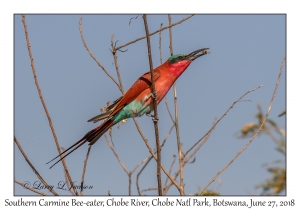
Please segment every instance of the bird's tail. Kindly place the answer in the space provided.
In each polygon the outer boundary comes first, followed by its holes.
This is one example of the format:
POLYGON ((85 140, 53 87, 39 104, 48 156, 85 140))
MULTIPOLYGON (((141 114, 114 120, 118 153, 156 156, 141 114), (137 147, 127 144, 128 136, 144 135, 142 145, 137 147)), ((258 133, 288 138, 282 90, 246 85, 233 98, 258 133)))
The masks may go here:
POLYGON ((53 164, 50 168, 50 169, 59 162, 71 153, 87 142, 90 142, 89 145, 93 145, 107 130, 115 124, 113 120, 109 119, 108 119, 102 123, 102 124, 85 134, 85 136, 71 146, 63 152, 51 160, 52 161, 47 162, 47 164, 51 162, 59 157, 61 157, 60 159, 53 164), (69 151, 70 150, 72 151, 69 151), (65 156, 62 156, 63 155, 65 156))

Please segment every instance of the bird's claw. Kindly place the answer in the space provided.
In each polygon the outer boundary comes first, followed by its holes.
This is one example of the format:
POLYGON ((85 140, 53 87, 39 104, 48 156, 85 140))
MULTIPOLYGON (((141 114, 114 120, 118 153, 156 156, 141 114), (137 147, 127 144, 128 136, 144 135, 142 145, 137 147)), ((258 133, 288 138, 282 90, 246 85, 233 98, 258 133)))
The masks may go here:
POLYGON ((157 117, 156 119, 155 116, 149 113, 147 113, 145 114, 149 117, 152 117, 152 120, 156 122, 160 119, 157 117))

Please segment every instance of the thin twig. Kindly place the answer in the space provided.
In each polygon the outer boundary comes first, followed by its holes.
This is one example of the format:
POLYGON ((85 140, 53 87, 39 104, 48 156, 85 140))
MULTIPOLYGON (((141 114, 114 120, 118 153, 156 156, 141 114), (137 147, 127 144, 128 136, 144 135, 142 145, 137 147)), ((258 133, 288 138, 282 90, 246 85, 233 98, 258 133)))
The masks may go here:
MULTIPOLYGON (((175 123, 176 135, 178 151, 178 155, 180 174, 180 194, 181 196, 185 195, 184 190, 184 183, 183 164, 183 160, 184 156, 182 154, 182 145, 180 141, 179 125, 178 116, 178 108, 177 93, 176 82, 174 82, 173 86, 174 96, 174 100, 175 118, 175 123)), ((169 30, 169 34, 170 46, 169 44, 170 52, 171 57, 173 54, 172 35, 172 29, 170 26, 169 30)), ((169 13, 168 16, 169 25, 173 25, 171 23, 171 16, 169 13)))
MULTIPOLYGON (((141 193, 148 191, 158 190, 158 188, 149 188, 141 190, 141 193)), ((161 187, 164 189, 165 187, 166 186, 161 187)))
MULTIPOLYGON (((169 38, 170 44, 169 45, 170 53, 171 57, 173 55, 173 51, 172 38, 172 29, 170 26, 169 31, 169 38)), ((170 23, 172 23, 171 16, 172 15, 168 14, 168 18, 169 26, 173 25, 170 23)))
POLYGON ((131 196, 131 188, 132 178, 132 174, 128 174, 129 181, 128 186, 129 192, 129 196, 131 196))
MULTIPOLYGON (((191 158, 195 156, 196 154, 200 149, 207 141, 209 138, 211 134, 214 129, 212 130, 211 130, 205 138, 203 142, 200 142, 202 143, 198 145, 189 157, 186 157, 183 162, 183 167, 189 162, 191 158)), ((174 183, 170 183, 169 185, 165 184, 166 188, 164 190, 164 195, 166 195, 168 191, 173 184, 174 183)), ((176 180, 180 172, 180 168, 178 168, 178 169, 174 174, 174 179, 176 180)), ((214 124, 217 122, 215 121, 213 124, 214 124)))
POLYGON ((58 195, 44 180, 32 164, 28 158, 26 154, 22 148, 16 137, 14 135, 14 140, 20 151, 28 164, 39 179, 50 192, 54 195, 58 196, 58 195))
MULTIPOLYGON (((170 166, 169 173, 170 175, 172 173, 172 169, 175 163, 177 157, 175 156, 177 155, 173 155, 173 159, 174 158, 170 166)), ((164 186, 166 186, 168 182, 168 180, 170 179, 166 178, 164 186)), ((167 188, 164 188, 164 192, 165 190, 167 188)), ((165 193, 164 194, 165 196, 165 193)))
POLYGON ((207 135, 208 135, 209 132, 214 129, 214 128, 225 116, 233 107, 238 101, 239 103, 241 99, 245 96, 251 92, 252 92, 264 86, 262 85, 259 86, 253 89, 248 91, 235 101, 233 103, 225 112, 217 121, 207 132, 207 133, 202 136, 184 155, 184 158, 200 141, 207 135))
MULTIPOLYGON (((28 33, 25 15, 22 15, 22 22, 23 22, 26 39, 27 45, 28 50, 31 63, 32 70, 36 86, 39 96, 45 112, 48 119, 49 125, 51 129, 56 145, 59 155, 60 153, 60 158, 62 158, 60 147, 55 131, 53 126, 51 118, 49 113, 42 95, 41 89, 40 89, 38 81, 34 64, 34 61, 31 50, 31 46, 28 33)), ((73 183, 72 179, 69 173, 65 162, 63 158, 62 160, 62 163, 70 183, 73 183)), ((73 189, 76 195, 78 195, 78 194, 76 189, 74 185, 73 189)))
POLYGON ((134 19, 138 19, 136 18, 140 15, 138 15, 134 18, 135 17, 130 18, 129 25, 130 27, 131 20, 134 19))
POLYGON ((153 121, 155 130, 156 143, 157 151, 157 174, 158 188, 158 192, 159 196, 162 196, 162 192, 161 175, 161 169, 160 171, 161 165, 161 151, 159 137, 158 124, 158 120, 157 101, 157 94, 155 86, 154 74, 152 60, 151 49, 150 38, 149 33, 147 20, 147 16, 144 14, 143 16, 145 29, 146 33, 147 41, 148 55, 149 59, 149 63, 151 75, 151 85, 152 99, 153 97, 152 104, 154 112, 154 117, 153 121))
POLYGON ((119 163, 125 172, 128 176, 129 180, 129 187, 128 185, 129 197, 131 194, 131 174, 127 169, 126 167, 121 160, 114 148, 109 141, 106 135, 107 134, 104 134, 106 141, 112 151, 116 157, 119 163))
POLYGON ((69 182, 67 178, 67 176, 64 170, 65 181, 66 179, 67 188, 72 195, 75 196, 75 193, 70 189, 72 189, 69 182))
MULTIPOLYGON (((142 132, 135 118, 133 119, 137 128, 137 129, 145 143, 147 147, 153 158, 157 161, 157 158, 155 154, 148 141, 142 132)), ((161 163, 161 167, 164 172, 168 177, 171 181, 171 182, 177 187, 178 191, 180 186, 178 184, 171 176, 167 171, 163 165, 161 163)))
POLYGON ((82 174, 81 185, 80 195, 82 196, 83 194, 83 189, 84 179, 86 171, 86 168, 90 152, 92 145, 89 145, 86 157, 84 161, 84 165, 82 174))
POLYGON ((171 119, 175 126, 175 121, 170 111, 167 100, 167 98, 165 95, 165 101, 164 99, 166 107, 169 115, 171 119))
MULTIPOLYGON (((73 190, 70 185, 69 181, 65 172, 64 170, 65 181, 66 179, 67 188, 72 195, 75 196, 75 192, 74 194, 73 190)), ((61 147, 63 153, 65 150, 65 148, 63 147, 61 147)))
POLYGON ((134 168, 133 170, 129 172, 130 174, 134 173, 137 168, 147 161, 149 161, 147 160, 151 158, 149 157, 146 158, 138 163, 134 168))
MULTIPOLYGON (((145 163, 146 162, 142 168, 138 173, 136 179, 136 183, 138 194, 141 195, 141 193, 139 189, 139 181, 138 183, 139 177, 148 164, 152 159, 153 157, 151 153, 149 157, 145 159, 145 163)), ((169 137, 174 127, 174 124, 173 124, 170 129, 168 133, 163 141, 162 145, 161 143, 161 148, 162 148, 169 137)), ((156 153, 156 150, 153 152, 156 153)), ((137 123, 136 125, 138 125, 137 123)), ((139 131, 139 128, 138 129, 139 131)))
MULTIPOLYGON (((279 139, 278 141, 276 138, 271 131, 269 127, 270 126, 264 125, 263 130, 266 131, 267 135, 269 135, 273 142, 279 147, 280 145, 279 139)), ((260 103, 259 105, 258 103, 257 107, 259 111, 259 115, 260 115, 259 119, 260 121, 263 115, 263 111, 260 103)))
MULTIPOLYGON (((162 45, 161 47, 162 43, 162 32, 161 30, 159 33, 159 43, 160 59, 160 64, 162 64, 162 45)), ((175 122, 172 115, 171 114, 170 110, 169 109, 167 101, 167 97, 165 95, 164 99, 167 110, 171 119, 174 124, 175 122)), ((162 28, 163 23, 161 23, 160 27, 160 31, 162 28)))
MULTIPOLYGON (((185 21, 192 17, 193 16, 195 15, 193 14, 189 16, 185 18, 184 18, 181 20, 175 23, 170 26, 165 27, 149 34, 149 36, 151 36, 159 32, 174 26, 180 24, 185 21)), ((120 49, 125 47, 136 42, 146 38, 146 36, 142 36, 144 37, 141 37, 132 41, 129 42, 123 45, 119 46, 114 49, 119 50, 120 50, 120 49)))
POLYGON ((119 86, 120 90, 122 93, 123 95, 124 93, 124 89, 122 83, 121 77, 118 65, 117 57, 115 48, 114 39, 114 35, 112 35, 111 42, 111 47, 112 47, 111 51, 113 55, 114 59, 114 62, 118 78, 119 82, 119 86))
POLYGON ((48 196, 48 195, 44 193, 30 187, 25 184, 20 182, 15 179, 14 178, 14 182, 20 185, 25 188, 34 192, 43 196, 48 196))
POLYGON ((153 157, 152 154, 151 156, 147 158, 147 161, 142 168, 137 174, 136 181, 136 185, 139 197, 140 195, 141 197, 141 192, 139 186, 139 177, 143 171, 146 167, 153 157))
POLYGON ((81 37, 81 38, 86 49, 90 55, 95 61, 98 65, 98 66, 102 68, 102 69, 105 73, 117 86, 121 91, 120 85, 117 82, 108 72, 104 67, 95 57, 88 47, 84 39, 83 33, 82 30, 82 16, 79 21, 79 29, 81 37))
MULTIPOLYGON (((214 129, 213 130, 212 129, 205 138, 204 141, 201 142, 198 146, 198 148, 197 146, 189 157, 185 157, 184 162, 184 164, 188 163, 192 157, 196 156, 195 155, 200 149, 207 141, 209 138, 211 134, 214 129)), ((213 125, 215 125, 217 121, 216 119, 213 123, 213 125)))
MULTIPOLYGON (((157 158, 147 139, 145 137, 141 131, 141 130, 138 124, 136 123, 135 122, 137 129, 138 130, 146 145, 153 158, 157 161, 157 158)), ((161 163, 161 168, 164 172, 166 175, 177 188, 179 190, 180 187, 176 181, 172 177, 161 163)), ((133 120, 136 121, 136 119, 133 120)))
MULTIPOLYGON (((162 64, 162 45, 161 47, 162 43, 162 32, 161 30, 159 33, 159 44, 160 58, 160 64, 162 64)), ((160 31, 162 28, 163 23, 161 23, 160 27, 160 31)))
POLYGON ((119 163, 127 175, 128 174, 129 174, 128 170, 127 169, 119 157, 113 146, 112 146, 107 137, 105 133, 104 136, 108 145, 113 152, 117 159, 119 163))
POLYGON ((145 159, 141 161, 136 165, 132 171, 128 171, 127 169, 119 157, 116 151, 112 145, 110 143, 106 135, 104 133, 104 135, 106 139, 106 141, 110 148, 113 152, 117 159, 119 163, 125 172, 128 176, 129 180, 129 195, 131 195, 131 179, 132 175, 138 167, 148 160, 148 158, 145 159))
POLYGON ((256 137, 261 131, 268 116, 271 110, 273 102, 275 97, 282 72, 282 69, 284 65, 285 61, 285 57, 284 56, 280 70, 276 84, 274 90, 269 106, 264 118, 262 121, 259 129, 248 142, 234 157, 230 160, 228 164, 223 167, 210 181, 202 190, 199 194, 200 195, 202 195, 207 188, 211 183, 215 181, 215 180, 223 171, 227 169, 232 162, 236 160, 239 155, 245 150, 247 149, 247 148, 256 137))

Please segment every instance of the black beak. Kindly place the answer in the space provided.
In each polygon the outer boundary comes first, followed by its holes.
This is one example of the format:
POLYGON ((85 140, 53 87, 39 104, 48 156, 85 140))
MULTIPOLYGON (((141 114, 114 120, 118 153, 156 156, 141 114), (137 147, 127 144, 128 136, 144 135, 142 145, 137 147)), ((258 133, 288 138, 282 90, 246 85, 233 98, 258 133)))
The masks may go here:
POLYGON ((210 48, 203 48, 198 50, 197 50, 193 52, 188 55, 187 55, 185 59, 193 61, 194 60, 200 57, 201 56, 206 55, 204 54, 208 54, 210 53, 206 51, 210 48), (199 53, 201 54, 198 54, 199 53))

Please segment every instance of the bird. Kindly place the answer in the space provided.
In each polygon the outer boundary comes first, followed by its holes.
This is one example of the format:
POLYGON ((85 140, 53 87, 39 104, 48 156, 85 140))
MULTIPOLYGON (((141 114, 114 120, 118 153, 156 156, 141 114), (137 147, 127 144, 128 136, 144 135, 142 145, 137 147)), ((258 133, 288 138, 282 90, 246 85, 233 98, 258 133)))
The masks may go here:
MULTIPOLYGON (((92 145, 110 128, 121 121, 130 118, 139 117, 145 114, 151 116, 151 112, 153 109, 153 96, 151 87, 152 83, 150 71, 138 78, 134 84, 129 88, 125 94, 116 100, 106 108, 106 112, 100 114, 88 120, 88 122, 93 122, 95 123, 101 120, 105 120, 100 125, 86 133, 83 137, 63 152, 51 160, 47 164, 61 156, 63 156, 51 166, 50 169, 59 162, 75 150, 87 142, 92 145)), ((203 48, 188 54, 177 54, 173 55, 164 63, 153 70, 153 75, 155 83, 157 105, 158 105, 178 78, 188 67, 193 61, 202 56, 209 53, 207 48, 203 48)))

